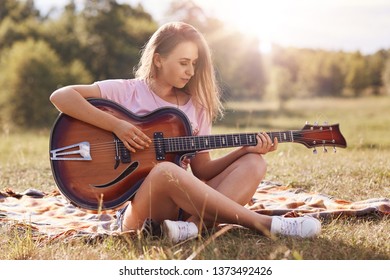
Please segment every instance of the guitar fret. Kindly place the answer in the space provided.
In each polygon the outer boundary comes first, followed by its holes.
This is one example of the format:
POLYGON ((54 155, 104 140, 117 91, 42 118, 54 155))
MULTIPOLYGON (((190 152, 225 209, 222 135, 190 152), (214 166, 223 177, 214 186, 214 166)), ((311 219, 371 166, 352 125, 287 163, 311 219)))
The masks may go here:
POLYGON ((170 138, 165 139, 167 140, 168 150, 168 151, 172 151, 173 150, 172 141, 174 139, 170 138))
POLYGON ((180 151, 179 142, 180 141, 176 138, 175 140, 174 138, 174 147, 176 151, 180 151))
POLYGON ((275 135, 274 137, 273 132, 270 132, 269 135, 271 139, 271 141, 274 141, 275 135))
POLYGON ((228 139, 227 137, 228 142, 228 146, 230 147, 234 147, 233 135, 228 135, 228 139))
POLYGON ((234 135, 233 137, 235 147, 236 146, 240 145, 240 140, 238 135, 234 135))
POLYGON ((245 143, 247 142, 243 140, 245 140, 244 136, 245 138, 245 134, 240 134, 242 135, 238 135, 239 145, 240 146, 242 146, 243 143, 245 143))
POLYGON ((221 136, 221 145, 222 147, 226 147, 227 145, 226 137, 225 136, 221 136))
POLYGON ((214 148, 220 147, 220 140, 218 136, 215 136, 211 137, 212 142, 211 147, 214 148))
POLYGON ((220 147, 220 140, 218 136, 214 136, 212 137, 213 141, 212 143, 213 143, 212 147, 215 148, 220 147))
POLYGON ((247 134, 241 134, 240 137, 240 141, 242 146, 247 144, 248 142, 247 138, 247 134))
POLYGON ((189 149, 188 142, 188 138, 184 138, 183 141, 184 150, 188 150, 189 149))
POLYGON ((283 142, 293 142, 294 137, 293 136, 292 131, 282 131, 278 132, 269 132, 268 134, 273 142, 273 140, 276 137, 278 141, 278 142, 282 143, 283 142))
POLYGON ((257 141, 256 136, 255 134, 251 134, 250 136, 250 140, 249 144, 253 145, 256 144, 257 141))
POLYGON ((200 149, 204 149, 204 137, 199 137, 199 147, 200 149))
POLYGON ((177 139, 173 139, 172 141, 173 147, 173 151, 177 151, 178 150, 177 147, 177 139))
POLYGON ((187 142, 188 138, 186 137, 182 137, 181 139, 180 137, 181 147, 182 151, 187 151, 188 149, 188 143, 187 145, 188 140, 187 142))

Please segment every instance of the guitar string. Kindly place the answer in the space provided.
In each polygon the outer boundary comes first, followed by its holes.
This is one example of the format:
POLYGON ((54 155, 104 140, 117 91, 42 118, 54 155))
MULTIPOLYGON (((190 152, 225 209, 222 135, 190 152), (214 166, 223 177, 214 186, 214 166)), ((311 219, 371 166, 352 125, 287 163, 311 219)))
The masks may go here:
MULTIPOLYGON (((162 142, 160 138, 160 143, 156 144, 156 140, 153 140, 151 145, 148 147, 153 148, 157 146, 168 148, 172 146, 190 146, 194 143, 193 138, 196 137, 203 137, 201 136, 184 136, 182 137, 172 137, 162 138, 163 140, 167 140, 171 143, 165 143, 168 141, 163 141, 162 142)), ((111 149, 115 149, 116 143, 114 141, 110 142, 94 143, 90 146, 96 151, 103 151, 111 149)), ((308 132, 302 131, 297 132, 293 132, 294 139, 291 139, 291 137, 288 137, 287 141, 283 141, 283 139, 278 139, 279 141, 286 142, 296 142, 302 138, 301 135, 307 134, 320 133, 329 133, 329 131, 321 131, 317 132, 309 131, 308 132)), ((335 140, 332 138, 331 140, 320 138, 306 138, 307 141, 318 141, 317 145, 321 145, 325 144, 329 145, 333 145, 338 144, 331 141, 335 140), (329 143, 322 143, 322 141, 329 141, 329 143)), ((213 140, 221 141, 222 138, 230 137, 234 137, 236 135, 244 135, 242 134, 228 134, 224 135, 213 135, 212 137, 217 138, 213 140)), ((205 149, 212 148, 216 145, 210 144, 206 144, 206 147, 204 142, 199 144, 195 140, 195 145, 198 146, 200 145, 205 146, 205 149)), ((241 142, 236 145, 230 145, 234 143, 227 143, 227 145, 233 147, 238 146, 242 146, 242 137, 238 137, 241 142)), ((121 146, 120 145, 119 149, 124 149, 123 143, 119 142, 121 146)), ((256 133, 248 133, 243 137, 254 134, 256 133)), ((280 134, 277 132, 273 132, 273 134, 280 134)), ((210 138, 210 136, 203 136, 206 138, 210 138)), ((180 149, 172 149, 175 150, 182 150, 180 149)), ((213 143, 210 140, 209 143, 213 143)), ((221 145, 217 145, 219 146, 224 147, 221 145)))
MULTIPOLYGON (((236 134, 228 134, 197 136, 186 136, 168 137, 157 139, 160 140, 168 140, 172 142, 180 143, 188 141, 193 142, 192 140, 197 139, 206 138, 215 138, 216 140, 226 138, 224 139, 238 136, 238 138, 241 142, 243 136, 245 138, 257 134, 255 133, 238 133, 236 134)), ((320 131, 314 132, 310 130, 309 132, 303 131, 292 131, 293 139, 291 139, 290 131, 282 132, 270 132, 267 134, 271 134, 272 137, 277 137, 279 141, 283 141, 281 134, 286 134, 285 140, 290 140, 300 139, 304 136, 310 134, 317 133, 315 134, 322 133, 329 133, 329 131, 320 131)), ((110 146, 115 145, 115 141, 109 141, 105 142, 90 144, 96 146, 94 147, 108 145, 110 146)), ((313 138, 315 137, 307 138, 306 136, 306 140, 320 141, 322 140, 329 141, 328 139, 320 138, 313 138)), ((156 139, 151 142, 155 143, 156 139)), ((123 144, 121 141, 117 142, 123 144)), ((334 140, 334 138, 331 139, 334 140)))
MULTIPOLYGON (((190 136, 172 137, 168 137, 157 139, 160 140, 167 140, 172 141, 177 143, 190 142, 192 143, 195 137, 198 139, 205 138, 207 139, 214 138, 214 140, 226 139, 226 138, 230 139, 237 136, 241 142, 243 137, 246 138, 250 136, 257 134, 255 133, 248 133, 246 134, 226 134, 220 135, 190 136)), ((293 133, 293 139, 290 138, 290 133, 286 133, 285 140, 289 141, 289 140, 302 139, 301 135, 310 134, 314 134, 311 131, 306 133, 304 132, 293 133)), ((91 144, 95 146, 114 145, 115 147, 115 141, 106 141, 108 142, 97 143, 91 144)), ((318 141, 324 140, 327 141, 329 139, 310 137, 312 138, 306 138, 306 140, 311 141, 311 140, 318 141)), ((283 138, 279 135, 274 134, 281 134, 278 132, 273 132, 271 136, 274 136, 278 138, 283 138)), ((318 133, 329 133, 326 131, 316 132, 318 133)), ((156 140, 153 140, 152 143, 156 143, 156 140)), ((283 139, 278 139, 279 141, 283 141, 283 139)), ((122 143, 121 141, 117 143, 122 143)), ((334 140, 334 138, 331 139, 334 140)))

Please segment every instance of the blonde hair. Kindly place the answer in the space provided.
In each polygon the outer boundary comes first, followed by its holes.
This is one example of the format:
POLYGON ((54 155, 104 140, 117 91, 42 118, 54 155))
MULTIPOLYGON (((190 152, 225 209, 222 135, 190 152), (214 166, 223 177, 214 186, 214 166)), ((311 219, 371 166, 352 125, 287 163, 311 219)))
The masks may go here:
POLYGON ((217 84, 209 47, 203 35, 191 25, 181 22, 172 22, 163 25, 153 34, 141 52, 142 56, 135 71, 135 77, 144 80, 148 82, 154 77, 157 70, 153 62, 153 57, 155 53, 165 56, 169 54, 179 43, 183 42, 190 41, 196 44, 198 48, 198 59, 194 75, 183 89, 183 90, 191 95, 195 105, 199 108, 205 108, 208 114, 210 121, 214 120, 218 115, 222 115, 222 104, 220 100, 220 90, 217 84))

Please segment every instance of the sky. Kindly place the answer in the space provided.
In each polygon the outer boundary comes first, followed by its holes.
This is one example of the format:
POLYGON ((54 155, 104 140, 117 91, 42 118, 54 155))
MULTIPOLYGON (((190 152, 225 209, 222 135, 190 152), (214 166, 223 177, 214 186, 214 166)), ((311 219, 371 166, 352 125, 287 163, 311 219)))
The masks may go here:
MULTIPOLYGON (((270 51, 273 43, 281 46, 288 47, 323 49, 337 51, 360 51, 365 54, 373 53, 381 49, 390 49, 390 0, 238 0, 193 0, 201 6, 207 14, 219 18, 232 28, 257 37, 260 41, 260 50, 264 52, 270 51)), ((163 23, 169 20, 164 16, 171 0, 117 0, 121 3, 128 3, 132 5, 141 3, 144 7, 158 22, 163 23)), ((36 6, 44 12, 49 10, 52 6, 61 7, 69 0, 35 0, 36 6)), ((76 0, 76 3, 82 3, 84 0, 76 0)))

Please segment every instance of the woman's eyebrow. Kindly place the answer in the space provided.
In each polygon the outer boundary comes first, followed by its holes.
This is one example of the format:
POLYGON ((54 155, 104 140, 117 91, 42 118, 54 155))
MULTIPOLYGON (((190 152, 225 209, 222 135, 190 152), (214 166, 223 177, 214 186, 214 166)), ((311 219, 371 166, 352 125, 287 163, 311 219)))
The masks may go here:
POLYGON ((180 60, 184 61, 182 60, 187 61, 195 61, 195 62, 199 59, 197 58, 193 59, 185 57, 178 59, 180 60))

